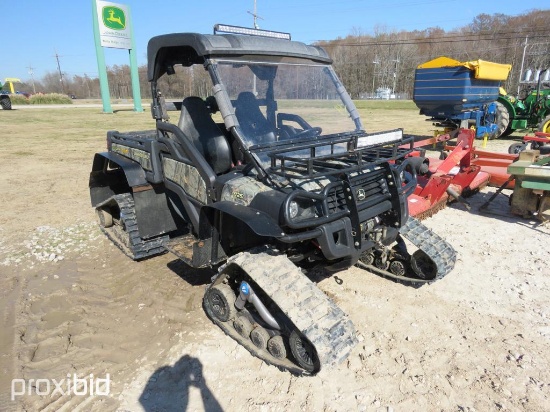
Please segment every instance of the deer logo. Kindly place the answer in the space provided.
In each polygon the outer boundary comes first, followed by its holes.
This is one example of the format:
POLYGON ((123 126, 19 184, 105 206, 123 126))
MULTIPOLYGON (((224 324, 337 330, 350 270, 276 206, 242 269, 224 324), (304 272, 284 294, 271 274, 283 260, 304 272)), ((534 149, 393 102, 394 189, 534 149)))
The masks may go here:
POLYGON ((108 7, 104 7, 102 15, 104 24, 107 28, 115 30, 123 30, 126 26, 125 15, 123 10, 117 7, 110 6, 108 7))

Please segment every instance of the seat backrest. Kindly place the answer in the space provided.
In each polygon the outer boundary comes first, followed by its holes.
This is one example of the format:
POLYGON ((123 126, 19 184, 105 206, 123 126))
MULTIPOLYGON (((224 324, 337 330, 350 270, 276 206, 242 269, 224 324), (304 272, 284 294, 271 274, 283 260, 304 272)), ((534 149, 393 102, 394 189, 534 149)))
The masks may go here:
POLYGON ((235 114, 243 131, 244 134, 257 143, 266 143, 276 140, 276 131, 273 125, 270 124, 260 109, 259 103, 252 92, 241 92, 238 97, 235 103, 235 114))
POLYGON ((216 174, 221 174, 227 172, 231 167, 231 151, 228 142, 220 128, 216 124, 212 118, 205 101, 199 97, 193 96, 184 99, 182 103, 180 119, 179 118, 178 126, 189 139, 193 142, 197 149, 201 152, 216 174))

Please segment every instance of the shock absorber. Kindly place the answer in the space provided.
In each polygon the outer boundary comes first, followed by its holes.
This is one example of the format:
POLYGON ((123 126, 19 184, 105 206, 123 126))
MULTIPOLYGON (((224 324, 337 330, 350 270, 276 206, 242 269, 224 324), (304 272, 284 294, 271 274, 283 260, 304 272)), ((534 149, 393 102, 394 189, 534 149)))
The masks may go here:
POLYGON ((235 307, 240 310, 242 310, 247 302, 249 302, 253 304, 261 318, 272 328, 276 330, 281 330, 281 327, 263 303, 255 293, 251 286, 246 282, 242 281, 239 288, 239 295, 235 302, 235 307))

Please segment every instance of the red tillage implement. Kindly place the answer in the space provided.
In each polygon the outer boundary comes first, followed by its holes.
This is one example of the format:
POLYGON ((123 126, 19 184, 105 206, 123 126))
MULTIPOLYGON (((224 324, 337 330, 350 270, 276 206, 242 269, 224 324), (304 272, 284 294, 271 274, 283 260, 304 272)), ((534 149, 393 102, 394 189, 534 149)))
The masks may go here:
MULTIPOLYGON (((515 154, 502 153, 485 151, 474 149, 472 163, 481 167, 482 170, 490 175, 489 185, 499 187, 508 181, 509 175, 507 171, 508 166, 516 160, 518 156, 515 154)), ((507 188, 514 188, 513 181, 508 183, 507 188)))
MULTIPOLYGON (((448 201, 454 199, 459 201, 469 208, 468 203, 460 196, 464 191, 471 192, 479 189, 487 184, 490 177, 488 173, 481 171, 481 167, 472 163, 473 155, 473 144, 475 137, 475 131, 468 129, 459 129, 456 146, 448 147, 453 149, 444 160, 429 158, 424 159, 417 164, 427 164, 428 168, 417 167, 417 186, 414 192, 408 199, 409 214, 420 219, 431 216, 444 207, 448 201)), ((420 143, 427 144, 439 141, 444 141, 451 138, 447 135, 443 135, 420 143)))

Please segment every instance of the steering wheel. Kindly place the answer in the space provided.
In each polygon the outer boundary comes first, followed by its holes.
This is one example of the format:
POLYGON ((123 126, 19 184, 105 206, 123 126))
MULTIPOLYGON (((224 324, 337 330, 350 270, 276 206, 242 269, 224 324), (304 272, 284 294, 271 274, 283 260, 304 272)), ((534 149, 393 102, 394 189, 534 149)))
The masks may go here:
POLYGON ((301 131, 289 137, 292 139, 304 137, 308 136, 315 137, 319 136, 322 132, 322 129, 319 127, 313 127, 301 131))

